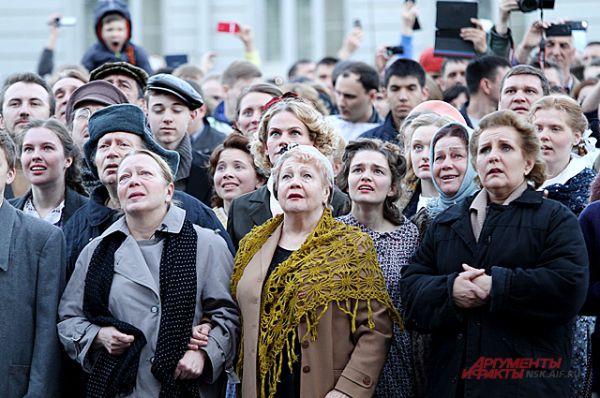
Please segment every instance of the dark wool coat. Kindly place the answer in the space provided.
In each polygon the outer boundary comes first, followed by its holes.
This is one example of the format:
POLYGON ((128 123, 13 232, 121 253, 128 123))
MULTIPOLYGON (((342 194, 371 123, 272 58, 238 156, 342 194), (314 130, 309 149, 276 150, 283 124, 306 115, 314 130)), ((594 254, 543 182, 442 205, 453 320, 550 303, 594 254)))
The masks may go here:
MULTIPOLYGON (((542 198, 544 193, 528 188, 521 196, 506 206, 490 204, 479 241, 475 241, 468 210, 474 196, 442 212, 432 223, 411 264, 403 268, 401 283, 406 312, 405 321, 408 328, 432 333, 432 350, 429 397, 451 397, 569 397, 571 379, 565 373, 560 377, 530 377, 489 380, 476 378, 462 379, 464 369, 470 369, 481 357, 490 358, 537 360, 547 358, 561 361, 560 371, 569 371, 571 352, 571 323, 585 300, 588 282, 588 262, 584 241, 575 216, 559 202, 542 198), (457 308, 452 299, 453 284, 464 263, 485 270, 492 278, 491 298, 483 307, 468 309, 457 308)), ((496 363, 486 368, 507 369, 506 365, 496 363)))

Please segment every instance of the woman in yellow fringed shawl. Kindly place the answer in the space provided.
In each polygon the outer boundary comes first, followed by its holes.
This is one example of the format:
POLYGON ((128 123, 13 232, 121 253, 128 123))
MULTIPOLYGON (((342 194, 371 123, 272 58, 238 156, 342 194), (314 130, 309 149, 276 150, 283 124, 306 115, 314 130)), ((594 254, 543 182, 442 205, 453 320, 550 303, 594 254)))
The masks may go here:
POLYGON ((266 397, 328 397, 371 397, 391 343, 393 322, 400 322, 400 316, 392 304, 377 259, 372 240, 359 230, 334 219, 328 206, 333 189, 334 175, 331 164, 315 147, 297 144, 280 157, 273 172, 275 196, 283 209, 283 213, 254 228, 240 243, 232 278, 232 292, 240 307, 243 326, 242 346, 239 351, 238 371, 242 379, 241 394, 243 398, 266 397))

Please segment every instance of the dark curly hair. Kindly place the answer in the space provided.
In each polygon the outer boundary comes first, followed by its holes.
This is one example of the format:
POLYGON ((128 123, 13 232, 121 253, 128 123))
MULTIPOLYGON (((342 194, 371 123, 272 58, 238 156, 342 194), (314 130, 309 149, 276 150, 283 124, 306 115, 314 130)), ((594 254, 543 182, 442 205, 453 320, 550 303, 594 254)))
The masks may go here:
POLYGON ((337 184, 343 191, 348 192, 348 178, 352 161, 355 155, 361 151, 373 151, 378 152, 384 155, 388 162, 392 177, 391 186, 395 188, 394 194, 386 197, 383 206, 383 214, 384 218, 396 225, 402 225, 405 219, 400 210, 395 204, 401 193, 401 183, 406 171, 406 161, 401 151, 400 147, 389 142, 384 142, 378 139, 370 139, 365 138, 352 141, 346 146, 343 158, 343 167, 337 178, 337 184))
POLYGON ((82 195, 87 196, 87 193, 83 185, 81 170, 82 159, 80 151, 74 142, 71 135, 64 124, 55 119, 39 120, 31 120, 17 136, 17 145, 19 155, 22 151, 22 147, 24 138, 30 129, 35 128, 45 128, 51 131, 57 136, 63 147, 64 154, 65 158, 72 157, 72 164, 65 170, 65 183, 66 187, 70 188, 82 195))

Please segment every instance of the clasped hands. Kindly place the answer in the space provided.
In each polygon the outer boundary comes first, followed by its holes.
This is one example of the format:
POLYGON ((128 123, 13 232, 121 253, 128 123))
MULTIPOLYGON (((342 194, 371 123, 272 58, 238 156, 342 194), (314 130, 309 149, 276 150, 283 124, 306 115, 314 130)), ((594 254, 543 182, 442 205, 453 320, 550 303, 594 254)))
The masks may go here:
POLYGON ((490 275, 485 274, 485 270, 474 268, 466 264, 462 264, 464 271, 460 273, 454 282, 452 294, 454 303, 461 308, 474 308, 482 306, 487 302, 490 296, 492 279, 490 275))
MULTIPOLYGON (((207 357, 206 351, 199 349, 208 345, 208 336, 211 329, 210 324, 201 324, 192 328, 192 336, 188 345, 188 349, 178 363, 175 370, 174 375, 175 379, 185 380, 194 379, 202 375, 207 357)), ((122 354, 130 347, 134 340, 134 336, 122 333, 112 326, 102 327, 94 340, 94 348, 105 348, 109 354, 117 356, 122 354)))

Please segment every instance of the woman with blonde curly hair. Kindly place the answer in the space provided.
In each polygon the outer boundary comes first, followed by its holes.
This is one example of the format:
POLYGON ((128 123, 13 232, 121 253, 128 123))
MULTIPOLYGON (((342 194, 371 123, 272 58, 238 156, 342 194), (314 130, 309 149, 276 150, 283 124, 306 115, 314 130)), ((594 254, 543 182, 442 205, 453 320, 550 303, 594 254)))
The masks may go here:
POLYGON ((516 396, 546 396, 571 397, 571 377, 512 377, 509 384, 504 377, 492 378, 480 376, 496 371, 521 370, 509 365, 488 364, 488 358, 516 361, 525 358, 532 360, 526 371, 547 371, 548 367, 540 364, 543 358, 553 358, 554 371, 565 374, 570 370, 572 322, 586 299, 588 275, 588 260, 584 241, 576 217, 560 203, 545 198, 543 192, 537 190, 544 180, 544 163, 539 153, 540 143, 534 128, 513 111, 503 110, 489 114, 482 119, 470 142, 471 158, 483 188, 476 194, 450 207, 434 219, 410 264, 403 268, 400 282, 407 328, 432 334, 431 364, 428 396, 442 397, 485 396, 489 398, 516 396))
MULTIPOLYGON (((266 104, 256 135, 257 139, 251 145, 251 150, 256 164, 266 175, 270 175, 272 166, 284 152, 290 144, 310 145, 316 147, 324 156, 332 156, 334 149, 334 141, 335 133, 334 129, 314 107, 305 100, 291 93, 287 93, 280 97, 275 98, 266 104)), ((251 230, 253 226, 260 225, 273 216, 281 213, 282 209, 273 194, 273 181, 270 177, 267 184, 255 191, 235 199, 231 204, 229 213, 227 229, 236 247, 241 239, 251 230)), ((333 198, 331 204, 334 216, 344 215, 348 210, 348 200, 346 195, 336 188, 333 193, 333 198)))

